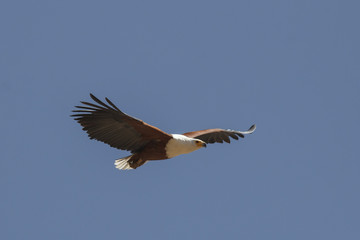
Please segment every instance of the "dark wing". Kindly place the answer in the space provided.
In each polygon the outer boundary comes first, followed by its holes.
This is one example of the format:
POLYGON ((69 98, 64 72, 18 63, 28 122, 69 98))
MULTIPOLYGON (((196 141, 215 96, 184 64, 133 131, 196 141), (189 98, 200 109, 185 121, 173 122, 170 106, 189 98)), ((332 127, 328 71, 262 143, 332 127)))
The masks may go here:
POLYGON ((113 147, 124 150, 135 152, 139 150, 144 146, 151 141, 167 141, 172 138, 170 135, 153 126, 150 125, 138 119, 132 117, 122 112, 107 98, 105 98, 109 105, 106 104, 98 99, 94 95, 90 94, 91 97, 98 105, 86 102, 80 102, 86 106, 76 106, 77 110, 73 110, 76 114, 71 115, 76 121, 80 123, 84 131, 86 131, 91 139, 95 139, 108 144, 113 147))
POLYGON ((225 142, 230 143, 230 137, 237 140, 240 138, 238 137, 244 138, 244 135, 253 133, 256 129, 256 125, 254 124, 248 129, 250 130, 244 131, 227 130, 221 129, 210 129, 204 130, 185 133, 183 135, 187 136, 188 137, 199 139, 207 143, 213 143, 218 142, 216 143, 221 143, 225 142))

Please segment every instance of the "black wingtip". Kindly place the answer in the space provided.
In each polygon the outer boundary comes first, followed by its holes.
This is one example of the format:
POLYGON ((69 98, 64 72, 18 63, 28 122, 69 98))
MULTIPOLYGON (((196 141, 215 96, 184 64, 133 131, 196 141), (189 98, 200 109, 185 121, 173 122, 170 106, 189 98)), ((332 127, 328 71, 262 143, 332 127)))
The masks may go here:
POLYGON ((108 103, 109 104, 115 109, 120 112, 121 112, 116 106, 115 104, 110 101, 106 96, 105 99, 108 103))
POLYGON ((253 124, 249 129, 248 131, 252 133, 253 132, 254 132, 256 128, 256 124, 253 124))
POLYGON ((94 97, 96 96, 91 93, 90 94, 90 97, 95 101, 97 102, 100 101, 97 97, 94 97))

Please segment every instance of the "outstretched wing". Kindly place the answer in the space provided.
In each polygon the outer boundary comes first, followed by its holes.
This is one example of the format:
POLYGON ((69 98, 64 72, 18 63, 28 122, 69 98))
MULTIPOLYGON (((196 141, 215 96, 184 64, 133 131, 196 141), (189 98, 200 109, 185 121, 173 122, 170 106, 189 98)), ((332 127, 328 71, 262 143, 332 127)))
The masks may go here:
POLYGON ((90 94, 91 98, 99 105, 87 102, 80 102, 86 106, 76 106, 77 110, 73 110, 76 114, 71 115, 76 121, 80 123, 84 131, 86 131, 91 139, 95 139, 108 144, 112 147, 133 152, 140 150, 144 146, 151 141, 168 141, 172 136, 164 132, 157 128, 146 123, 141 120, 132 117, 122 112, 107 98, 105 98, 109 105, 106 104, 98 99, 94 95, 90 94))
POLYGON ((256 125, 254 124, 246 131, 241 131, 218 129, 210 129, 204 130, 185 133, 183 135, 187 136, 188 137, 199 139, 207 143, 213 143, 218 142, 216 143, 221 143, 225 142, 230 143, 230 137, 237 140, 239 139, 238 137, 244 138, 244 135, 253 133, 256 129, 256 125))

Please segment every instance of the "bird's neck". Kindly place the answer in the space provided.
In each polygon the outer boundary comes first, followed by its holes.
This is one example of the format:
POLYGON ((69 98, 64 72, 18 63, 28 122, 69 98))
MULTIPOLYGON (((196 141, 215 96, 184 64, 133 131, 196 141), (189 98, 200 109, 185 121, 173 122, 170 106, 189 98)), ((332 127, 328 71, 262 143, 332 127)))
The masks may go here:
POLYGON ((165 148, 168 158, 170 158, 183 154, 190 153, 200 148, 194 144, 194 139, 185 136, 180 134, 172 134, 172 139, 170 139, 165 148))

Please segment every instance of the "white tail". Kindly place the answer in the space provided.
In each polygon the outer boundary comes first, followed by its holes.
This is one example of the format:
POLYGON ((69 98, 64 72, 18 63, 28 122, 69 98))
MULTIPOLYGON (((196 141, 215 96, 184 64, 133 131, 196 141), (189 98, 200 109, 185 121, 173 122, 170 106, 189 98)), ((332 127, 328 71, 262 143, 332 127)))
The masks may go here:
POLYGON ((131 155, 124 158, 118 159, 117 159, 114 164, 117 169, 122 170, 126 170, 133 169, 128 162, 128 160, 130 160, 133 155, 131 155))

